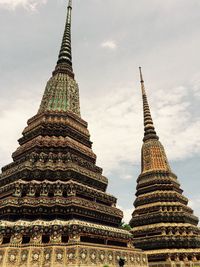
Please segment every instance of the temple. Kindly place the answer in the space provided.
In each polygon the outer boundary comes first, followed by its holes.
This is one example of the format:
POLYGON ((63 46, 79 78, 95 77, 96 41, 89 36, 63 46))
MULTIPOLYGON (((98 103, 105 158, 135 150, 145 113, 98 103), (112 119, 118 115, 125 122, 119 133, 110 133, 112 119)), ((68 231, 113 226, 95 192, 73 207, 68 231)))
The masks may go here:
POLYGON ((140 69, 141 86, 142 92, 144 116, 144 134, 141 159, 141 173, 137 180, 137 186, 136 199, 134 203, 135 208, 130 223, 134 237, 134 246, 141 249, 147 253, 149 262, 149 266, 162 267, 169 267, 200 266, 200 231, 198 227, 198 218, 194 216, 193 211, 188 205, 188 200, 184 195, 176 176, 171 170, 164 148, 160 142, 155 130, 146 94, 141 68, 140 69))
POLYGON ((50 79, 47 83, 45 91, 37 114, 29 120, 19 141, 19 148, 12 154, 13 162, 3 168, 0 177, 0 266, 7 267, 14 266, 19 267, 38 267, 42 266, 49 267, 73 267, 88 267, 95 266, 100 267, 107 266, 111 267, 118 266, 119 261, 125 261, 125 267, 136 266, 144 267, 148 266, 146 254, 133 247, 133 237, 131 233, 119 227, 123 216, 123 212, 116 207, 116 198, 106 192, 108 181, 102 174, 102 169, 96 165, 96 156, 92 150, 92 144, 86 122, 82 119, 80 114, 79 89, 75 79, 72 62, 71 31, 72 1, 70 0, 67 9, 67 18, 58 61, 50 79))

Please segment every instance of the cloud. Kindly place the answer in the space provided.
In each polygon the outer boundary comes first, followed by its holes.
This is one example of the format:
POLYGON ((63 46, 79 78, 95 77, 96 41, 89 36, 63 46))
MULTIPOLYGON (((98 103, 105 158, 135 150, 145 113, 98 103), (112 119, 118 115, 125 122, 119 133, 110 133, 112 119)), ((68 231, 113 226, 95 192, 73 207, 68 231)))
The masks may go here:
POLYGON ((123 209, 121 206, 117 206, 118 209, 123 210, 123 216, 124 214, 122 221, 127 224, 129 224, 130 221, 132 217, 132 215, 134 208, 123 209))
POLYGON ((190 157, 200 152, 200 137, 198 133, 200 129, 200 123, 198 114, 194 114, 192 109, 196 102, 198 101, 194 99, 196 92, 191 89, 195 86, 194 84, 188 87, 181 86, 167 92, 163 91, 158 91, 155 97, 154 102, 156 103, 155 108, 156 108, 155 115, 156 128, 157 128, 162 141, 167 148, 167 153, 170 160, 178 160, 190 157))
POLYGON ((111 49, 109 50, 114 50, 118 47, 117 46, 116 42, 112 40, 110 40, 103 42, 101 45, 101 47, 111 49))
POLYGON ((35 11, 39 5, 46 4, 47 0, 0 0, 0 8, 8 9, 13 10, 14 10, 19 7, 22 7, 28 10, 35 11))
POLYGON ((129 174, 126 174, 122 176, 122 179, 126 180, 130 180, 134 177, 133 176, 129 174))
MULTIPOLYGON (((105 97, 86 100, 84 104, 86 108, 84 117, 88 118, 89 122, 89 127, 94 145, 94 149, 97 155, 98 164, 104 168, 106 175, 109 175, 113 170, 117 170, 121 171, 121 163, 126 162, 133 164, 140 164, 140 158, 143 134, 143 116, 141 96, 139 90, 133 90, 133 86, 121 87, 121 88, 116 85, 115 89, 110 90, 105 97)), ((196 94, 191 89, 184 86, 180 86, 169 90, 157 90, 151 91, 147 90, 153 118, 156 129, 161 141, 165 147, 169 160, 182 160, 200 153, 200 122, 198 114, 193 114, 192 107, 194 103, 193 95, 196 94)), ((125 179, 131 178, 125 173, 125 179)))
POLYGON ((197 74, 196 74, 192 80, 192 84, 193 84, 192 88, 194 92, 194 94, 196 97, 200 97, 200 73, 199 73, 197 74))
POLYGON ((130 209, 123 209, 123 215, 124 213, 123 221, 128 224, 129 224, 130 221, 132 217, 131 215, 132 215, 134 209, 132 208, 130 209))
POLYGON ((97 98, 87 101, 82 105, 87 108, 84 117, 88 119, 92 138, 94 142, 94 151, 97 153, 98 163, 103 166, 106 174, 119 166, 120 162, 125 161, 134 162, 138 161, 138 154, 140 153, 140 149, 142 132, 141 102, 140 95, 133 92, 132 88, 128 87, 124 88, 117 88, 112 90, 102 98, 97 98))
POLYGON ((191 197, 189 201, 188 206, 192 208, 194 212, 194 215, 199 217, 200 219, 200 208, 199 210, 200 204, 200 199, 198 195, 191 197))
POLYGON ((8 101, 1 101, 0 110, 4 110, 0 114, 0 125, 3 125, 3 129, 0 132, 0 140, 3 140, 0 145, 0 165, 1 167, 11 162, 11 154, 15 151, 18 146, 17 140, 22 136, 21 134, 23 130, 26 126, 26 121, 31 117, 36 114, 37 109, 35 104, 39 100, 33 95, 31 93, 23 92, 23 98, 20 94, 19 98, 13 101, 12 100, 8 101))

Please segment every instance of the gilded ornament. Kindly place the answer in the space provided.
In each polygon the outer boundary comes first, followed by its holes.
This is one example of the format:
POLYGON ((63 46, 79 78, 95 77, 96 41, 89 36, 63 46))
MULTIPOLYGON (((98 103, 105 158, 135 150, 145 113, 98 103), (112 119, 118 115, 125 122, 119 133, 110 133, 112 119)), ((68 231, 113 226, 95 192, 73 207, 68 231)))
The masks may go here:
POLYGON ((81 253, 81 258, 84 260, 86 258, 86 254, 85 253, 81 253))
POLYGON ((16 260, 16 256, 13 254, 11 254, 9 259, 11 263, 12 262, 15 262, 16 260))
POLYGON ((50 258, 50 253, 46 253, 45 256, 45 260, 49 260, 50 258))
POLYGON ((21 257, 22 262, 23 261, 26 261, 27 259, 27 253, 23 253, 21 257))
POLYGON ((34 253, 32 256, 33 261, 38 261, 39 259, 39 254, 38 253, 34 253))
POLYGON ((61 253, 58 253, 56 256, 57 260, 60 260, 58 261, 62 260, 63 256, 61 253))

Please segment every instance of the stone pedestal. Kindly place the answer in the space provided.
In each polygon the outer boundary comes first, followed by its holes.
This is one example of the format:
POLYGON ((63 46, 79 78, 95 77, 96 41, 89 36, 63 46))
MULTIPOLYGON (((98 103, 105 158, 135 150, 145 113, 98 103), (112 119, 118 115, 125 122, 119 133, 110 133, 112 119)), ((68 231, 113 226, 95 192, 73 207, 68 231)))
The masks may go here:
POLYGON ((107 264, 110 267, 114 267, 118 266, 118 262, 120 257, 124 258, 126 262, 125 267, 147 267, 148 263, 146 254, 137 249, 131 248, 124 248, 109 246, 90 244, 83 244, 80 242, 75 244, 65 245, 50 245, 26 246, 24 245, 8 247, 1 246, 0 253, 0 266, 3 267, 63 267, 91 267, 93 266, 98 267, 102 267, 107 264))

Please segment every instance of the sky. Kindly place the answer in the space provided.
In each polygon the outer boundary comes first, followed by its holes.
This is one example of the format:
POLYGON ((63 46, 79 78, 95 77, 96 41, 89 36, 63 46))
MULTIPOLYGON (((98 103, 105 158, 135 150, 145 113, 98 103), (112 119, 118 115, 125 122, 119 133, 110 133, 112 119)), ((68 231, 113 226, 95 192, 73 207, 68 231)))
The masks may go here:
MULTIPOLYGON (((80 91, 81 109, 82 118, 88 122, 94 151, 97 155, 97 164, 104 169, 104 173, 109 179, 108 192, 118 197, 118 205, 124 212, 124 221, 128 222, 133 211, 133 202, 135 198, 136 180, 141 170, 140 164, 143 129, 142 101, 140 88, 138 67, 142 66, 149 101, 156 130, 165 149, 172 169, 177 175, 185 194, 190 200, 189 205, 193 208, 196 215, 200 216, 200 120, 199 102, 200 98, 200 59, 199 55, 200 39, 199 31, 200 27, 200 0, 170 0, 166 1, 156 0, 73 0, 73 22, 72 27, 73 65, 80 91)), ((0 166, 10 163, 12 154, 18 146, 17 141, 20 137, 28 119, 36 114, 47 81, 50 77, 56 63, 63 32, 66 14, 66 0, 0 0, 0 30, 1 34, 0 49, 0 166)))

